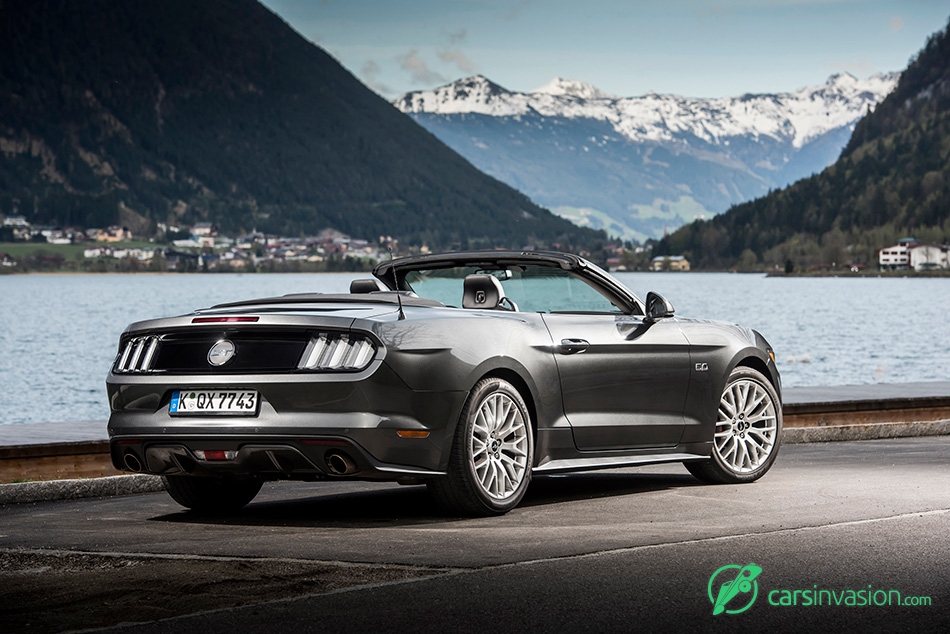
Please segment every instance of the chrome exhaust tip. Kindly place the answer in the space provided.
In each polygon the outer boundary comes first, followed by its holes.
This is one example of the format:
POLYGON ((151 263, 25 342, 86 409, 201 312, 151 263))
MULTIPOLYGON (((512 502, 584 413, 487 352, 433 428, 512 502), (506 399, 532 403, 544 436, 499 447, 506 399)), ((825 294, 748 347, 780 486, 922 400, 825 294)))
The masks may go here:
POLYGON ((338 451, 331 451, 326 454, 325 459, 327 465, 331 473, 335 475, 350 475, 358 471, 358 466, 352 458, 344 452, 338 451))
POLYGON ((142 465, 140 461, 135 454, 130 452, 125 454, 123 460, 125 465, 128 470, 134 473, 140 473, 142 470, 142 465))

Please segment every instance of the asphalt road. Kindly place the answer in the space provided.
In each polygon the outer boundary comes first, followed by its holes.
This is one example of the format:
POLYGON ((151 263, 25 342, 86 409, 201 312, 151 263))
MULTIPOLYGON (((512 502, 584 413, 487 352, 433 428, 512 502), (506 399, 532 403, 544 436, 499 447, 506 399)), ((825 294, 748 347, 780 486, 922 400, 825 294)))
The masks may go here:
MULTIPOLYGON (((134 632, 579 632, 772 630, 777 631, 950 631, 950 436, 785 446, 771 473, 754 485, 702 486, 678 464, 535 479, 523 505, 500 519, 443 518, 422 487, 355 483, 270 485, 242 512, 216 520, 187 513, 162 494, 11 506, 0 509, 0 631, 47 631, 167 618, 123 628, 134 632), (763 570, 748 593, 739 592, 725 607, 742 613, 713 615, 709 579, 721 566, 753 564, 763 570), (847 606, 848 600, 863 601, 858 591, 881 605, 847 606), (823 605, 810 605, 803 590, 813 591, 823 605), (930 605, 902 606, 891 589, 900 593, 902 600, 930 605), (87 562, 58 566, 56 562, 79 557, 87 562), (76 569, 76 575, 55 574, 59 568, 76 569), (773 605, 785 598, 799 605, 773 605)), ((713 597, 739 570, 723 570, 712 582, 713 597)))

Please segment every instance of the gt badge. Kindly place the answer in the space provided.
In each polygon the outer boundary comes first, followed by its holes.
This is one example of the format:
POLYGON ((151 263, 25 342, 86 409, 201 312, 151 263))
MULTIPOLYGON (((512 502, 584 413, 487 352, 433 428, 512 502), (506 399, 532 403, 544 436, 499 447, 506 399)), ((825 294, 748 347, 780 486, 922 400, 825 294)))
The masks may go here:
POLYGON ((235 355, 236 351, 236 347, 234 343, 225 339, 215 343, 208 352, 207 360, 210 365, 217 367, 222 366, 230 361, 235 355))

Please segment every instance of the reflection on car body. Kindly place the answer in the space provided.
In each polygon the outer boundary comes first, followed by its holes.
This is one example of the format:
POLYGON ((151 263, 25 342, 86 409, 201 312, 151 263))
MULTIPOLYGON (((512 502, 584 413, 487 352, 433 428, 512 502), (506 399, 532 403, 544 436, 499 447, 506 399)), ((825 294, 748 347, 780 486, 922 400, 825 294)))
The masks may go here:
POLYGON ((354 281, 348 294, 300 294, 223 304, 188 315, 131 324, 123 334, 107 385, 112 413, 109 424, 112 459, 118 469, 163 475, 168 492, 184 506, 205 511, 234 509, 251 501, 265 480, 319 480, 342 478, 424 483, 448 512, 473 515, 503 514, 520 503, 533 474, 679 461, 704 482, 751 482, 768 471, 778 452, 782 427, 780 379, 771 348, 759 333, 740 326, 676 317, 668 300, 650 292, 645 303, 605 272, 580 257, 558 252, 488 252, 437 254, 397 259, 377 265, 372 279, 354 281))

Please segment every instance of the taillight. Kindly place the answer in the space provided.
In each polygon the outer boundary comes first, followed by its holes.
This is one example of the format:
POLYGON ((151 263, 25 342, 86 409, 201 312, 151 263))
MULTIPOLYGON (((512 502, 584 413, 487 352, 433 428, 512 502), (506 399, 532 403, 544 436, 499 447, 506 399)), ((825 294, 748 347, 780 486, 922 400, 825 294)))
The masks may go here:
POLYGON ((301 357, 297 368, 303 370, 321 370, 325 371, 344 370, 358 371, 366 368, 372 361, 376 353, 376 346, 369 338, 361 335, 349 333, 321 333, 312 338, 301 357))
POLYGON ((142 373, 151 371, 153 362, 160 344, 160 339, 157 335, 131 338, 127 343, 114 366, 114 373, 142 373))

